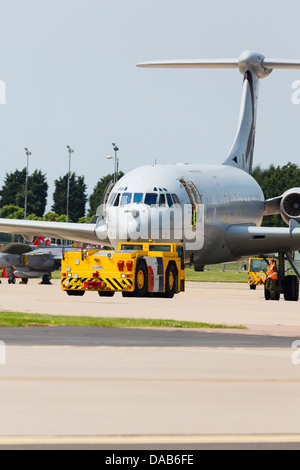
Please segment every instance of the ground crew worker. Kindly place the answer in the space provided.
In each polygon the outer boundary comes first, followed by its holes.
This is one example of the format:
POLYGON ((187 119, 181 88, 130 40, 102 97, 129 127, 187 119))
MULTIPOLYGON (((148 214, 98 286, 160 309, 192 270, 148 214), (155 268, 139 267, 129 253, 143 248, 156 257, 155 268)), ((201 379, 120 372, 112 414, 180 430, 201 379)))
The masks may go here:
POLYGON ((266 289, 269 290, 271 296, 271 300, 276 300, 277 287, 278 271, 276 264, 276 262, 274 258, 270 258, 269 261, 269 265, 267 271, 266 289))

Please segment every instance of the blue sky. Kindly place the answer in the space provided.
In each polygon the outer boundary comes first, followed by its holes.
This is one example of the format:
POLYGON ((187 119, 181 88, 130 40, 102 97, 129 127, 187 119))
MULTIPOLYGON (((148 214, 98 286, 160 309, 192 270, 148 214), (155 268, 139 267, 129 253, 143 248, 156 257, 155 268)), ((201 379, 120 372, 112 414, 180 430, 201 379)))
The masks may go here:
MULTIPOLYGON (((300 59, 300 32, 299 27, 300 3, 295 0, 277 1, 265 0, 246 2, 234 0, 25 0, 0 0, 0 79, 6 83, 6 105, 0 105, 0 125, 1 187, 6 173, 26 167, 25 146, 31 150, 30 172, 39 169, 46 173, 49 185, 49 209, 55 179, 68 171, 68 154, 66 145, 70 145, 75 151, 72 157, 72 170, 85 177, 89 195, 99 179, 113 170, 113 161, 105 158, 112 153, 112 141, 119 146, 120 169, 126 172, 138 166, 151 163, 193 162, 218 164, 224 161, 234 139, 238 117, 242 78, 237 70, 188 70, 138 69, 136 63, 147 60, 238 57, 243 50, 252 48, 271 58, 300 59)), ((276 71, 261 81, 254 163, 266 167, 272 164, 283 165, 289 161, 300 164, 300 106, 292 103, 292 83, 300 78, 300 71, 276 71)))

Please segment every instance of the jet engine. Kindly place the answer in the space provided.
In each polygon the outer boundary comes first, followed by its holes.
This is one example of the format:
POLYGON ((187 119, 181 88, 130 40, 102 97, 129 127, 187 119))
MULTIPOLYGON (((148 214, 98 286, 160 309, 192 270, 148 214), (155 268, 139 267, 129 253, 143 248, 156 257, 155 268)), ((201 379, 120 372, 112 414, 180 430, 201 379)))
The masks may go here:
POLYGON ((282 196, 280 207, 280 211, 282 218, 288 225, 290 220, 295 220, 300 223, 300 188, 294 188, 285 192, 282 196))

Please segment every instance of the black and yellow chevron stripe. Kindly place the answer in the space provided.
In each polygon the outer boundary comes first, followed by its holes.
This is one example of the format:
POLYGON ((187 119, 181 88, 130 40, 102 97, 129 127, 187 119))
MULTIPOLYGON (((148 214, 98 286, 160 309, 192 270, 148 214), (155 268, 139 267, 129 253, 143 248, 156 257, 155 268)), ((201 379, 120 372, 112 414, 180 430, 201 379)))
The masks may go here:
MULTIPOLYGON (((71 290, 84 290, 84 284, 87 280, 90 282, 95 281, 95 278, 70 278, 64 277, 61 282, 64 289, 71 290), (69 285, 64 285, 67 280, 69 281, 69 285)), ((115 278, 105 278, 103 279, 101 278, 96 280, 105 281, 107 286, 116 291, 121 291, 126 290, 133 285, 133 281, 130 279, 122 279, 118 280, 115 278)))
POLYGON ((88 280, 88 278, 66 278, 66 277, 62 279, 61 283, 63 288, 70 290, 83 290, 84 282, 88 280), (65 285, 66 280, 67 281, 69 281, 69 285, 65 285))

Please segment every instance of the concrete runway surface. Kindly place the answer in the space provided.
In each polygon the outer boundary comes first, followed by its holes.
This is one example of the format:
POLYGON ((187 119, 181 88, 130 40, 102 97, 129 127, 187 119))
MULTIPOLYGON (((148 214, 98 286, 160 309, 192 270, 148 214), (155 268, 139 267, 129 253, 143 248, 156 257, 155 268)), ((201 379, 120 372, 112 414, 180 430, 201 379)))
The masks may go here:
POLYGON ((182 330, 77 328, 61 327, 10 329, 0 329, 0 339, 5 344, 5 363, 0 365, 0 449, 24 448, 180 449, 227 448, 300 448, 300 355, 293 342, 300 339, 300 303, 264 301, 262 288, 251 292, 246 284, 188 283, 186 292, 173 299, 123 299, 119 294, 110 299, 99 298, 96 293, 89 293, 81 298, 73 298, 60 291, 58 280, 50 286, 40 286, 37 281, 29 281, 28 285, 7 285, 4 281, 0 287, 0 310, 76 315, 123 316, 182 319, 234 325, 246 325, 248 330, 182 330))

